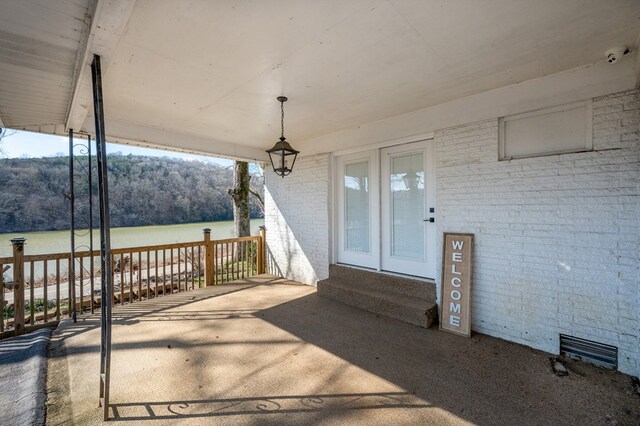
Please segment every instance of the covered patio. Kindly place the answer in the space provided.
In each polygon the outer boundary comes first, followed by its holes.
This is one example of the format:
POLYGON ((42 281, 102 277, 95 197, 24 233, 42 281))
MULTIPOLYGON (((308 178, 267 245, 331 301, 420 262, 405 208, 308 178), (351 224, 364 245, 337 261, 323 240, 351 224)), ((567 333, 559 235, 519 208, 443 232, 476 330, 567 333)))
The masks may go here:
MULTIPOLYGON (((111 398, 111 417, 116 424, 213 424, 539 424, 542 419, 549 424, 632 424, 640 417, 640 409, 627 376, 579 363, 568 364, 570 376, 556 377, 551 368, 548 354, 482 334, 466 341, 434 329, 426 330, 317 297, 315 288, 270 275, 263 275, 245 280, 114 308, 111 398)), ((103 411, 96 404, 95 374, 99 360, 99 316, 89 316, 74 323, 64 320, 53 335, 48 376, 48 424, 101 424, 103 411)))
MULTIPOLYGON (((640 372, 639 248, 640 223, 640 3, 632 0, 492 1, 486 3, 402 0, 201 2, 76 0, 15 2, 0 0, 4 13, 0 17, 0 127, 60 135, 77 134, 107 141, 264 163, 266 233, 259 252, 268 275, 114 308, 111 400, 103 404, 110 419, 125 423, 156 419, 160 423, 342 423, 625 424, 636 424, 640 417, 636 385, 640 372), (338 302, 398 308, 404 315, 422 295, 430 305, 417 311, 461 313, 459 305, 443 303, 445 233, 472 234, 472 288, 465 311, 470 340, 407 324, 316 297, 328 288, 338 302), (285 133, 281 96, 287 96, 287 139, 299 153, 293 172, 284 179, 269 165, 266 151, 285 133), (601 363, 613 371, 568 361, 569 377, 555 376, 549 358, 562 354, 601 363), (353 274, 373 275, 354 287, 353 274), (581 351, 566 345, 578 341, 581 351)), ((88 314, 74 323, 64 319, 56 332, 50 368, 48 421, 52 424, 101 422, 97 386, 108 389, 108 367, 99 372, 100 317, 88 314)), ((105 330, 102 349, 111 346, 105 330)))

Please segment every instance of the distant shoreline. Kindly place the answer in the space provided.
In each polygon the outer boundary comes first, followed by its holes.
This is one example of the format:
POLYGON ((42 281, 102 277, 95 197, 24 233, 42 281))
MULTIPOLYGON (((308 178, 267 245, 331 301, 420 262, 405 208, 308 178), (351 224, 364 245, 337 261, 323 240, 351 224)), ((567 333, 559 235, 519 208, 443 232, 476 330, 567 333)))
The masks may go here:
MULTIPOLYGON (((147 226, 125 227, 111 228, 111 238, 112 248, 131 247, 145 245, 165 244, 203 240, 203 228, 210 228, 212 232, 212 239, 230 238, 234 236, 234 221, 208 221, 182 224, 147 226)), ((44 254, 64 252, 70 252, 70 230, 56 230, 54 231, 41 231, 4 233, 0 234, 0 257, 7 257, 12 255, 11 238, 22 237, 26 238, 25 254, 44 254)), ((251 235, 257 235, 259 226, 264 224, 264 218, 251 218, 251 235)), ((87 245, 89 240, 87 229, 78 232, 85 235, 76 237, 76 246, 87 245)), ((99 248, 99 230, 94 229, 94 250, 99 248)))
MULTIPOLYGON (((201 223, 204 225, 212 223, 225 222, 233 222, 233 218, 225 219, 210 221, 196 222, 189 222, 165 224, 146 224, 126 226, 112 226, 111 230, 127 228, 133 228, 156 227, 168 226, 191 225, 201 223)), ((20 230, 16 231, 0 231, 0 239, 5 235, 22 234, 27 234, 51 232, 70 232, 70 228, 62 229, 55 229, 20 230)), ((255 216, 250 218, 251 221, 263 221, 264 217, 255 216)), ((82 232, 88 231, 88 228, 78 228, 75 230, 82 232)), ((94 223, 94 231, 99 230, 99 223, 94 223)))

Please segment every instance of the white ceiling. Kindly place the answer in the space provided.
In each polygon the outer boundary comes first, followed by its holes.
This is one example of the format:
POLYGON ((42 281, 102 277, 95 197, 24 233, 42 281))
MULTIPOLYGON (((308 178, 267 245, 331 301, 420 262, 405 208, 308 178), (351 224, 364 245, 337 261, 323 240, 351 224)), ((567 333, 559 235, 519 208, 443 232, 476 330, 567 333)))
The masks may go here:
POLYGON ((88 31, 89 20, 85 18, 88 8, 89 0, 60 0, 56 1, 38 0, 17 1, 13 0, 0 0, 0 122, 7 126, 16 127, 31 125, 53 124, 64 123, 70 106, 75 70, 79 61, 78 54, 83 42, 83 38, 88 31))
MULTIPOLYGON (((636 46, 640 24, 640 1, 631 0, 348 0, 291 0, 211 1, 137 0, 122 23, 123 32, 111 31, 113 49, 107 55, 103 80, 107 133, 119 138, 192 149, 197 139, 198 150, 233 155, 216 147, 218 143, 265 150, 279 137, 279 105, 275 98, 285 94, 290 100, 286 105, 286 137, 294 143, 497 88, 602 61, 606 49, 619 45, 636 46)), ((103 11, 113 6, 112 2, 100 1, 103 11)), ((93 122, 89 116, 83 127, 90 130, 93 122)), ((0 120, 10 114, 0 108, 0 120)))

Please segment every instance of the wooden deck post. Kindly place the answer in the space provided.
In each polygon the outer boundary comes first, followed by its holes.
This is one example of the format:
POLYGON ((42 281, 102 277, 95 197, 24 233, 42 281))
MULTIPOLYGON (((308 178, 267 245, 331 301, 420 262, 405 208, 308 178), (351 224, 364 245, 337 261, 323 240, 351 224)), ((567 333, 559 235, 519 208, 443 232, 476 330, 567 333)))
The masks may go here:
POLYGON ((214 265, 214 249, 213 244, 211 240, 211 229, 206 228, 202 230, 204 231, 205 250, 205 286, 210 286, 214 285, 214 276, 215 272, 214 265))
POLYGON ((265 226, 259 226, 260 233, 260 237, 258 257, 258 274, 264 274, 266 270, 266 230, 265 226))
POLYGON ((14 308, 14 334, 19 335, 24 333, 25 318, 24 317, 24 244, 26 240, 25 238, 15 238, 10 240, 13 246, 13 286, 14 308))

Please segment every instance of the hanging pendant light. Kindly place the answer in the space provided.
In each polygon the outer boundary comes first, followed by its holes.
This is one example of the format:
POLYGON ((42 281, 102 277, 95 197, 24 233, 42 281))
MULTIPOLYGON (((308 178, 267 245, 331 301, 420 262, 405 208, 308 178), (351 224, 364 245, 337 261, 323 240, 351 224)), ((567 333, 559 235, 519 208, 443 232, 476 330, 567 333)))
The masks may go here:
POLYGON ((276 174, 283 177, 290 174, 293 168, 297 155, 300 151, 293 149, 284 136, 284 108, 283 104, 289 99, 287 97, 281 96, 276 99, 281 103, 281 136, 278 142, 270 149, 266 151, 269 155, 272 167, 276 174), (289 167, 289 161, 291 161, 291 165, 289 167))

